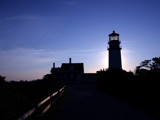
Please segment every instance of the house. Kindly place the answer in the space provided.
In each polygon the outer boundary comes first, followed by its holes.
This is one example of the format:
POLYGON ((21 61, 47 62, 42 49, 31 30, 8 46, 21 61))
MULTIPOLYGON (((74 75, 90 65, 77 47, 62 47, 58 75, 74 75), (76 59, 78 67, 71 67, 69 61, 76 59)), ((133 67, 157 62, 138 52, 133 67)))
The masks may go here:
POLYGON ((63 82, 72 83, 80 83, 80 82, 83 78, 84 71, 84 67, 83 63, 72 63, 71 58, 69 58, 69 63, 62 63, 61 67, 57 67, 56 69, 55 64, 54 62, 53 64, 53 68, 51 69, 51 73, 58 79, 65 81, 63 82))

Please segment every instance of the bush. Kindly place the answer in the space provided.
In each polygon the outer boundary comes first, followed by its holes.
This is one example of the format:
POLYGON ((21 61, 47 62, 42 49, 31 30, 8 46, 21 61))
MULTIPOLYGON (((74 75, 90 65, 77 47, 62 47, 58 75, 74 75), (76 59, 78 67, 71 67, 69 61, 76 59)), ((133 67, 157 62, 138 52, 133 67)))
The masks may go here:
POLYGON ((125 85, 130 82, 128 81, 131 80, 135 77, 134 76, 132 72, 127 72, 123 70, 108 70, 106 71, 98 71, 97 74, 97 83, 99 87, 99 88, 112 91, 119 91, 125 89, 127 88, 125 87, 129 87, 125 85))

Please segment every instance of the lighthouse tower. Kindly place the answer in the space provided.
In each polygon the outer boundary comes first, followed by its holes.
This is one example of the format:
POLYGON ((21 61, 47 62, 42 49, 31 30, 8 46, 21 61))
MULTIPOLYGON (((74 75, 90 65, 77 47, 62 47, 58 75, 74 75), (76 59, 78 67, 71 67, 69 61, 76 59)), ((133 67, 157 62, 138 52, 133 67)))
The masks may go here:
POLYGON ((115 33, 115 31, 112 32, 114 33, 109 34, 109 43, 108 41, 109 47, 108 49, 109 53, 109 69, 115 69, 122 70, 121 57, 121 49, 120 44, 121 42, 119 40, 119 34, 115 33))

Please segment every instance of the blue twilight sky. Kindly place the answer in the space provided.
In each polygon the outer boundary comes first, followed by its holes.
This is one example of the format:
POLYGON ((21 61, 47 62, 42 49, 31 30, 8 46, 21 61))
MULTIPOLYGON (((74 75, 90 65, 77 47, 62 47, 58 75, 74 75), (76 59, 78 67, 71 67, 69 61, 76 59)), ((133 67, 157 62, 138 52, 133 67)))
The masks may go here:
POLYGON ((83 62, 84 64, 85 72, 95 72, 103 68, 108 68, 108 53, 107 49, 108 45, 108 34, 112 33, 113 30, 120 34, 120 37, 122 49, 122 61, 123 69, 128 71, 130 70, 134 71, 135 68, 142 60, 149 59, 160 56, 160 6, 160 0, 0 0, 0 75, 6 76, 6 80, 29 80, 41 78, 46 74, 49 73, 54 61, 59 68, 62 62, 67 63, 70 56, 73 62, 83 62))

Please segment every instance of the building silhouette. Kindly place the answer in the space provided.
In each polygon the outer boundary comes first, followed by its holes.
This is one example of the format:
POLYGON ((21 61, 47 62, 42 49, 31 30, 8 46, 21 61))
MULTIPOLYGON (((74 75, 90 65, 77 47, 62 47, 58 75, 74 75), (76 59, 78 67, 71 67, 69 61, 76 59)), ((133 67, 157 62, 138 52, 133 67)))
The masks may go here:
POLYGON ((63 80, 67 81, 65 80, 72 82, 78 82, 79 83, 82 78, 82 76, 84 73, 84 67, 83 63, 72 63, 71 61, 71 57, 69 60, 69 63, 62 63, 61 70, 62 68, 63 74, 63 80))
POLYGON ((119 39, 119 35, 117 32, 116 34, 114 30, 113 33, 109 34, 109 43, 108 41, 109 47, 108 49, 109 53, 109 69, 116 69, 121 70, 122 69, 121 56, 121 50, 120 43, 121 43, 119 39))
POLYGON ((52 67, 51 72, 57 79, 62 80, 65 82, 78 83, 82 80, 84 72, 84 67, 83 63, 72 63, 71 58, 69 58, 69 63, 62 63, 61 67, 55 67, 55 63, 53 63, 53 69, 52 67))
POLYGON ((51 69, 51 71, 50 71, 53 76, 58 80, 62 81, 66 83, 95 83, 96 81, 96 73, 84 73, 84 64, 82 63, 72 63, 72 61, 70 57, 69 59, 69 63, 63 63, 62 62, 61 67, 55 67, 55 63, 53 63, 53 67, 51 69))

